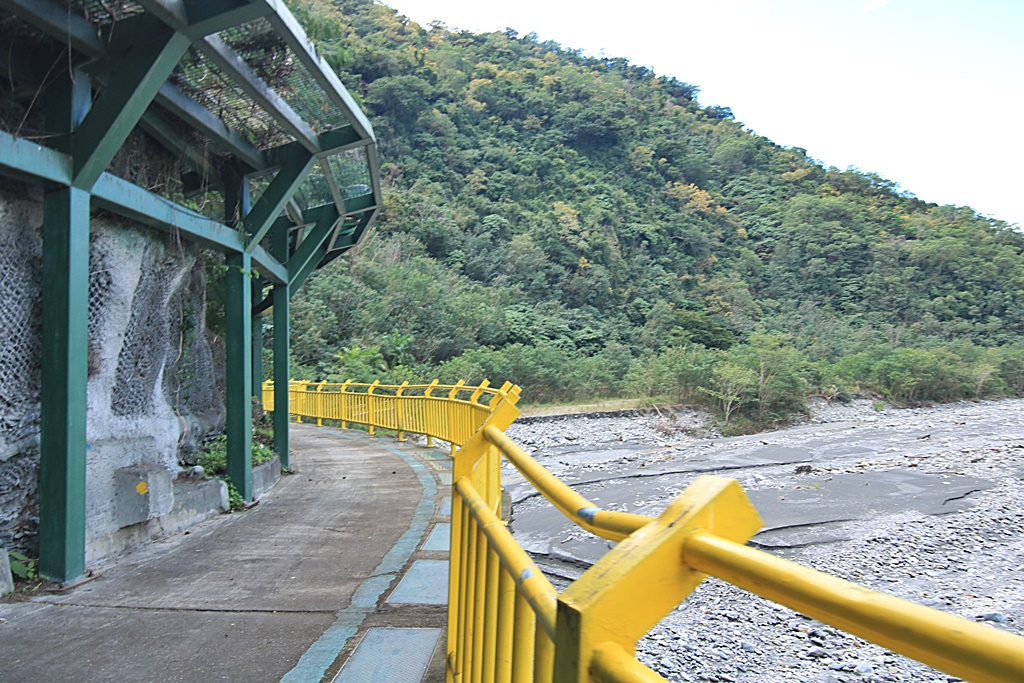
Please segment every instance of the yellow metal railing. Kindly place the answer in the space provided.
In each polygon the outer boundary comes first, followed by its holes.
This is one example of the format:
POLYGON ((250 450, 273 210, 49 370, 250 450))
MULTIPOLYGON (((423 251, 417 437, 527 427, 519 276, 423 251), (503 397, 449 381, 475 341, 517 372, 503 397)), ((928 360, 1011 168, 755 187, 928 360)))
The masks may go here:
MULTIPOLYGON (((467 386, 461 381, 454 385, 440 385, 436 380, 429 384, 419 385, 384 385, 352 382, 338 383, 295 381, 289 382, 289 414, 295 415, 300 422, 304 419, 316 420, 319 426, 326 420, 337 421, 343 429, 351 423, 367 426, 371 435, 379 428, 398 432, 398 441, 404 441, 406 432, 426 435, 430 446, 434 437, 449 442, 452 454, 481 427, 497 404, 496 398, 518 389, 509 383, 501 387, 491 387, 486 380, 480 386, 467 386)), ((262 392, 265 411, 274 411, 273 381, 263 382, 262 392)))
POLYGON ((453 386, 316 385, 298 382, 291 392, 292 412, 313 419, 329 419, 428 434, 451 441, 455 450, 450 560, 447 679, 451 683, 495 682, 622 683, 664 682, 663 678, 635 660, 635 642, 674 609, 708 574, 957 677, 980 683, 1024 682, 1024 637, 874 591, 744 545, 761 527, 761 520, 736 480, 701 475, 656 518, 599 509, 537 463, 503 433, 518 414, 519 388, 508 384, 501 388, 453 386), (497 516, 500 510, 500 460, 502 455, 559 510, 586 531, 619 543, 559 595, 497 516), (342 394, 333 401, 310 394, 342 394), (483 393, 491 396, 485 405, 478 400, 483 393))

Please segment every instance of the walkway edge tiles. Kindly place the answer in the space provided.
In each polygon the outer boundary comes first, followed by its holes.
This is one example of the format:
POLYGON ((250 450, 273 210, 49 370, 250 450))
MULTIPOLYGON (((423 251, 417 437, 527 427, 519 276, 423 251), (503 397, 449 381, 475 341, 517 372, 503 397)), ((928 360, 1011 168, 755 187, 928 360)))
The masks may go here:
POLYGON ((385 601, 391 604, 415 604, 446 605, 448 601, 448 582, 449 560, 416 560, 407 571, 398 585, 385 601))
MULTIPOLYGON (((421 483, 423 492, 409 527, 366 580, 357 589, 349 606, 337 613, 335 622, 304 653, 294 668, 281 679, 281 683, 315 683, 321 680, 351 637, 355 635, 366 616, 375 610, 378 600, 417 548, 434 513, 437 488, 434 478, 428 469, 413 455, 376 441, 374 445, 399 455, 412 469, 421 483)), ((365 442, 367 437, 351 436, 337 429, 322 427, 345 439, 365 442)))

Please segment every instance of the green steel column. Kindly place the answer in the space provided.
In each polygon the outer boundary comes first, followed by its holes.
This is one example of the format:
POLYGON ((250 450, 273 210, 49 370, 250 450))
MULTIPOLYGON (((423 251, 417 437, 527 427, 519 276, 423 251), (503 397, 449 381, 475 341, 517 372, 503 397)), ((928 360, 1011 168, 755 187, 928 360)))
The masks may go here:
MULTIPOLYGON (((252 376, 252 398, 262 403, 262 383, 264 379, 263 346, 264 346, 263 317, 259 315, 252 315, 252 376)), ((262 300, 263 283, 257 278, 252 278, 251 283, 252 287, 251 305, 254 309, 262 300)))
MULTIPOLYGON (((42 351, 40 450, 40 522, 39 535, 40 573, 55 581, 69 583, 85 574, 86 496, 86 437, 90 197, 88 191, 72 188, 60 188, 47 193, 44 197, 42 351)), ((77 72, 70 77, 64 76, 47 92, 47 125, 53 132, 72 132, 85 117, 91 100, 91 86, 87 75, 77 72)), ((71 141, 66 138, 56 142, 66 149, 71 141)))
MULTIPOLYGON (((263 379, 263 320, 258 316, 252 315, 252 388, 252 397, 262 403, 262 396, 261 387, 263 379)), ((243 176, 239 181, 239 214, 243 221, 248 217, 252 209, 251 187, 249 181, 243 176)), ((263 285, 259 278, 253 277, 251 281, 251 304, 254 309, 262 300, 263 285)))
POLYGON ((250 254, 228 254, 226 260, 228 268, 225 278, 226 341, 226 421, 227 443, 227 476, 247 503, 252 500, 251 446, 252 442, 252 319, 251 284, 252 266, 250 254))
MULTIPOLYGON (((273 287, 273 341, 274 345, 273 364, 274 399, 274 436, 275 446, 282 468, 290 468, 289 411, 289 365, 290 347, 289 288, 287 284, 278 284, 273 287)), ((272 234, 272 255, 283 263, 287 261, 288 253, 288 226, 279 226, 272 234)))

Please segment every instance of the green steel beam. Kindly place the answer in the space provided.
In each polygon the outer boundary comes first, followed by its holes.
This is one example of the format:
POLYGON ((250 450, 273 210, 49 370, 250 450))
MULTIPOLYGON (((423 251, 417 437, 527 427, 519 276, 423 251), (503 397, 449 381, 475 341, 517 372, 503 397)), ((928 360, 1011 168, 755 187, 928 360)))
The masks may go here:
POLYGON ((252 251, 260 242, 280 215, 289 201, 302 184, 315 162, 315 158, 304 150, 296 152, 281 168, 266 190, 243 220, 244 229, 247 234, 247 251, 252 251))
POLYGON ((289 282, 290 294, 292 296, 301 288, 310 275, 318 266, 328 251, 326 245, 321 245, 315 251, 304 268, 299 271, 289 282))
POLYGON ((195 40, 226 29, 243 24, 268 15, 270 10, 259 3, 246 0, 186 0, 185 4, 190 24, 184 28, 184 32, 195 40))
POLYGON ((346 199, 346 215, 362 213, 379 207, 379 203, 377 202, 372 194, 366 194, 346 199))
POLYGON ((172 233, 176 233, 207 246, 223 251, 242 252, 244 248, 239 232, 221 223, 189 210, 118 177, 104 173, 93 187, 94 202, 97 206, 139 222, 172 233))
MULTIPOLYGON (((271 298, 273 305, 273 364, 272 377, 274 384, 274 437, 275 449, 283 468, 290 468, 289 404, 290 356, 290 317, 289 288, 288 284, 278 284, 273 287, 271 298)), ((287 226, 275 226, 271 234, 271 252, 279 261, 285 261, 288 257, 290 236, 287 226)))
POLYGON ((271 10, 259 3, 252 3, 245 0, 140 0, 140 4, 149 12, 173 28, 188 35, 195 40, 205 36, 267 15, 271 10))
POLYGON ((250 253, 231 254, 226 258, 227 270, 225 277, 226 344, 225 363, 227 458, 227 476, 246 502, 252 501, 252 466, 251 457, 252 435, 252 312, 251 291, 252 263, 250 253))
POLYGON ((67 186, 71 184, 72 170, 71 160, 69 156, 27 140, 16 137, 0 130, 0 169, 5 175, 32 182, 52 183, 67 186))
POLYGON ((171 73, 189 45, 188 37, 165 28, 150 36, 141 36, 97 99, 82 124, 73 134, 71 147, 75 172, 74 185, 87 190, 97 181, 156 95, 160 86, 171 73))
MULTIPOLYGON (((118 177, 105 173, 100 177, 92 191, 94 205, 138 222, 228 253, 245 251, 240 232, 219 222, 185 208, 118 177)), ((286 282, 288 276, 286 267, 275 259, 263 247, 257 246, 251 253, 253 264, 262 276, 274 283, 286 282)))
MULTIPOLYGON (((369 144, 365 139, 359 137, 355 129, 349 125, 324 132, 317 136, 317 143, 320 149, 315 155, 318 159, 369 144)), ((267 167, 281 165, 294 156, 298 149, 309 151, 305 146, 298 142, 290 142, 266 151, 267 167)))
POLYGON ((305 237, 287 263, 289 275, 289 284, 294 285, 296 277, 304 270, 320 248, 326 243, 333 233, 335 226, 339 220, 339 216, 334 206, 330 204, 331 211, 323 211, 313 227, 305 237))
POLYGON ((139 4, 150 14, 156 17, 166 24, 180 31, 188 26, 189 22, 187 9, 184 0, 138 0, 139 4))
MULTIPOLYGON (((42 372, 41 377, 39 549, 41 574, 60 583, 70 583, 85 574, 86 500, 86 456, 90 197, 87 191, 72 187, 60 187, 44 194, 43 250, 42 372)), ((92 93, 89 78, 81 71, 69 74, 63 72, 46 93, 47 129, 61 133, 71 133, 87 115, 92 93)))

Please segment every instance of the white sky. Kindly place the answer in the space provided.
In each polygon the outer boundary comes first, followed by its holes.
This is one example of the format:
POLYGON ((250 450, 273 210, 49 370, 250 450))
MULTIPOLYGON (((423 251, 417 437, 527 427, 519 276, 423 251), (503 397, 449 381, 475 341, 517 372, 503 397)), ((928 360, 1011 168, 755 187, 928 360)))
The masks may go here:
POLYGON ((1024 225, 1024 0, 634 0, 627 2, 560 0, 518 0, 509 3, 472 0, 383 0, 423 26, 440 19, 450 27, 482 32, 510 28, 592 54, 629 58, 634 63, 701 87, 700 103, 728 106, 745 126, 783 145, 806 148, 812 157, 841 169, 852 166, 887 177, 925 201, 971 206, 983 214, 1024 225))

